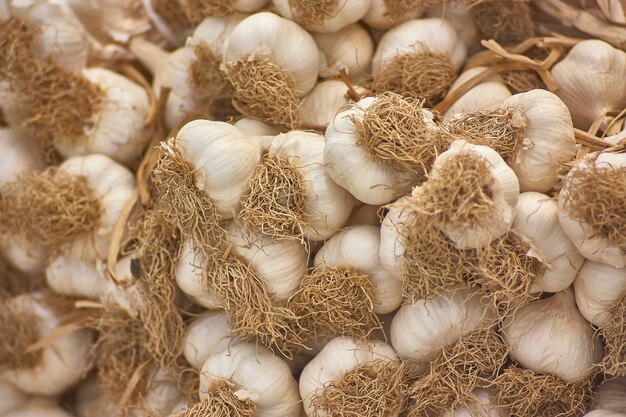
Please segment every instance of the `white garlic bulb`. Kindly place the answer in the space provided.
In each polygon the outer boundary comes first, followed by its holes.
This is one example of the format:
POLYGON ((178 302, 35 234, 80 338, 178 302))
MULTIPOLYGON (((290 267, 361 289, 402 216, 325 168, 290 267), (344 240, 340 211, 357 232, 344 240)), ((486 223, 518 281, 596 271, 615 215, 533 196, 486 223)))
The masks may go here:
POLYGON ((219 309, 221 306, 220 301, 215 291, 210 290, 205 284, 203 278, 203 270, 206 266, 206 261, 202 255, 194 252, 191 240, 186 240, 183 244, 180 255, 180 258, 175 271, 175 280, 179 288, 195 303, 209 309, 219 309))
POLYGON ((616 218, 619 224, 620 218, 614 216, 623 216, 623 201, 615 201, 617 197, 611 195, 620 180, 615 184, 605 181, 600 182, 598 178, 605 173, 614 173, 619 178, 623 178, 623 172, 626 167, 626 155, 622 154, 602 153, 593 159, 584 159, 571 169, 563 182, 563 187, 559 195, 559 218, 563 229, 583 256, 593 261, 605 263, 620 269, 626 265, 626 254, 623 247, 619 243, 609 240, 601 228, 607 226, 606 222, 616 218), (581 193, 581 186, 586 194, 593 193, 596 201, 584 201, 585 197, 581 193), (589 216, 595 216, 595 226, 589 224, 589 216), (597 195, 597 191, 601 185, 605 195, 597 195), (587 211, 581 213, 582 208, 587 211), (619 204, 611 207, 610 204, 619 204))
POLYGON ((344 82, 337 80, 325 80, 319 82, 304 98, 302 104, 299 109, 299 114, 303 128, 309 128, 323 130, 332 122, 335 116, 340 109, 349 103, 349 99, 347 95, 348 89, 344 82))
POLYGON ((609 310, 626 292, 626 268, 617 268, 603 263, 587 260, 582 266, 574 283, 576 302, 579 309, 582 314, 589 322, 598 327, 602 327, 611 317, 609 310))
POLYGON ((414 5, 408 10, 402 10, 402 13, 393 13, 398 15, 396 16, 391 16, 389 12, 388 3, 402 3, 402 0, 371 0, 371 3, 366 15, 363 17, 363 21, 369 26, 375 29, 388 29, 407 20, 419 18, 424 12, 424 7, 414 5))
MULTIPOLYGON (((312 403, 313 397, 319 395, 333 383, 341 381, 345 376, 359 367, 371 364, 375 361, 393 362, 398 358, 392 347, 381 341, 360 341, 346 337, 337 337, 328 342, 324 347, 305 367, 300 376, 299 387, 306 415, 311 417, 315 416, 324 417, 328 415, 334 415, 327 410, 316 410, 312 403)), ((385 417, 394 417, 399 414, 399 410, 392 414, 385 415, 385 417)))
MULTIPOLYGON (((464 94, 445 112, 445 116, 449 118, 457 114, 479 111, 490 111, 499 109, 504 101, 512 95, 501 77, 496 74, 472 88, 464 94)), ((475 76, 489 69, 481 66, 468 69, 459 75, 448 91, 448 95, 455 91, 456 89, 475 76)))
POLYGON ((373 311, 377 314, 385 314, 396 310, 402 302, 401 282, 391 275, 381 264, 379 256, 380 240, 380 229, 375 226, 353 226, 345 229, 328 240, 317 253, 314 260, 314 266, 326 265, 332 267, 346 267, 356 269, 359 273, 367 275, 375 285, 373 311))
POLYGON ((447 292, 430 299, 420 300, 412 304, 405 304, 398 311, 391 322, 391 342, 394 348, 402 358, 411 361, 412 365, 423 370, 428 364, 431 356, 437 353, 446 346, 457 342, 460 338, 476 329, 486 317, 486 312, 481 305, 479 294, 467 289, 452 289, 447 292))
POLYGON ((503 327, 505 341, 511 346, 510 357, 526 368, 538 372, 554 375, 567 382, 583 379, 592 374, 595 366, 603 356, 602 345, 592 326, 586 321, 576 307, 573 290, 567 289, 546 299, 532 301, 517 311, 513 316, 506 319, 503 327))
POLYGON ((39 398, 26 401, 22 406, 2 415, 5 417, 39 417, 43 416, 50 417, 73 417, 71 414, 59 406, 55 400, 44 398, 39 398))
POLYGON ((225 218, 232 218, 240 208, 240 200, 245 186, 261 158, 261 148, 260 144, 247 136, 236 127, 226 123, 203 120, 195 120, 183 126, 176 136, 175 146, 180 150, 184 158, 189 161, 195 171, 196 186, 211 198, 219 215, 225 218))
POLYGON ((205 313, 192 321, 186 330, 184 352, 185 359, 196 369, 200 369, 209 356, 227 349, 232 346, 241 342, 238 338, 233 335, 230 323, 228 317, 225 312, 217 310, 205 313))
POLYGON ((551 74, 559 86, 557 94, 569 108, 574 125, 578 128, 586 131, 598 118, 602 118, 605 123, 610 120, 609 111, 618 111, 626 107, 626 88, 623 82, 623 75, 626 71, 626 53, 621 50, 614 48, 609 44, 600 40, 585 40, 576 44, 570 51, 566 57, 552 68, 551 74), (593 77, 588 76, 595 73, 593 77))
POLYGON ((293 20, 300 24, 306 29, 314 32, 331 33, 336 32, 347 26, 360 20, 366 13, 370 5, 370 0, 361 0, 345 1, 337 0, 331 4, 326 3, 328 2, 310 4, 306 1, 296 0, 273 0, 273 4, 280 15, 288 19, 293 20))
POLYGON ((505 409, 498 406, 495 402, 491 393, 484 389, 476 389, 473 393, 479 401, 479 403, 473 406, 471 410, 465 407, 459 407, 442 415, 441 417, 510 417, 511 414, 505 409))
MULTIPOLYGON (((149 389, 143 394, 142 405, 145 409, 163 415, 168 415, 174 409, 179 406, 178 404, 184 399, 176 380, 176 376, 171 373, 175 372, 161 367, 152 378, 149 389)), ((139 412, 135 417, 144 417, 145 413, 139 412)))
POLYGON ((100 261, 76 259, 66 256, 59 256, 51 261, 46 268, 46 283, 54 292, 67 296, 93 298, 98 298, 108 283, 104 275, 104 266, 100 261))
POLYGON ((244 133, 249 136, 275 136, 279 134, 278 130, 272 126, 263 122, 253 119, 245 117, 238 119, 234 124, 234 126, 240 129, 244 133))
POLYGON ((539 259, 546 264, 546 269, 538 281, 533 284, 530 292, 556 292, 564 290, 574 282, 578 270, 584 262, 584 257, 577 252, 575 247, 563 231, 559 223, 557 202, 545 195, 533 191, 520 194, 513 223, 515 233, 525 238, 530 245, 528 255, 539 259))
POLYGON ((9 383, 3 380, 0 380, 0 415, 5 416, 6 414, 22 405, 28 401, 28 397, 26 393, 23 392, 16 387, 9 383))
POLYGON ((321 53, 320 72, 321 77, 326 78, 337 76, 343 68, 352 81, 358 81, 359 78, 370 72, 372 59, 374 52, 374 44, 372 39, 368 32, 360 25, 355 23, 347 26, 336 32, 328 33, 317 33, 313 35, 321 53))
POLYGON ((438 2, 432 7, 428 8, 425 15, 431 17, 441 18, 449 22, 455 29, 465 44, 468 51, 473 52, 480 48, 480 42, 481 36, 472 16, 469 8, 462 2, 438 2))
MULTIPOLYGON (((94 335, 91 330, 84 328, 76 330, 52 340, 41 349, 39 358, 33 366, 20 369, 7 370, 1 375, 5 380, 13 384, 23 391, 31 394, 52 396, 60 394, 80 380, 90 367, 90 356, 94 335)), ((14 298, 9 301, 21 311, 33 315, 34 323, 40 340, 51 334, 62 325, 59 318, 53 309, 46 304, 45 294, 26 294, 14 298)))
POLYGON ((232 392, 237 399, 251 401, 255 410, 255 415, 266 417, 299 417, 301 410, 301 402, 298 391, 298 385, 292 375, 288 365, 281 359, 267 349, 251 344, 237 344, 229 349, 210 356, 203 365, 200 374, 200 383, 199 394, 201 401, 206 400, 209 391, 214 383, 227 382, 231 387, 232 392))
POLYGON ((381 225, 381 238, 379 254, 382 265, 395 277, 400 280, 404 280, 404 256, 405 252, 404 239, 404 228, 411 212, 401 208, 401 204, 406 203, 409 197, 405 196, 398 200, 395 204, 391 206, 381 225))
POLYGON ((614 412, 626 414, 626 377, 622 377, 604 381, 601 386, 597 388, 595 396, 592 405, 592 409, 597 409, 610 410, 614 412))

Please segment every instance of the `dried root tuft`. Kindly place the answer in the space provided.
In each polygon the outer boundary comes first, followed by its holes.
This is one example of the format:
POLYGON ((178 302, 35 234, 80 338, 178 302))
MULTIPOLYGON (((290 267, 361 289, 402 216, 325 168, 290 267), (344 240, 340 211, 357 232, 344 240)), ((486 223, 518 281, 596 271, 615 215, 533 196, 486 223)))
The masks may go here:
POLYGON ((312 2, 309 0, 288 0, 289 6, 296 22, 297 22, 308 28, 321 25, 326 21, 334 17, 340 10, 342 3, 338 0, 324 0, 312 2))
POLYGON ((407 14, 420 9, 433 7, 441 2, 441 0, 383 0, 387 11, 385 15, 387 17, 392 21, 396 22, 407 14))
POLYGON ((37 366, 40 362, 42 358, 42 350, 33 351, 33 352, 28 351, 29 347, 39 340, 40 336, 38 325, 39 320, 35 313, 18 299, 9 297, 3 294, 0 299, 2 302, 2 309, 0 313, 0 328, 5 336, 0 339, 0 372, 10 370, 31 369, 37 366))
POLYGON ((600 329, 605 341, 605 354, 602 367, 606 375, 613 377, 626 376, 626 294, 624 294, 620 300, 611 309, 611 319, 600 329))
POLYGON ((539 75, 535 71, 529 70, 513 70, 500 73, 505 83, 509 87, 513 94, 523 93, 535 89, 547 89, 547 88, 539 75))
POLYGON ((174 1, 168 0, 174 3, 178 3, 184 14, 193 26, 197 26, 203 20, 208 17, 217 16, 223 16, 235 12, 234 4, 236 0, 178 0, 174 1))
POLYGON ((249 399, 242 399, 236 396, 234 392, 234 385, 228 381, 224 380, 216 380, 209 385, 206 399, 172 415, 174 417, 254 417, 256 410, 256 405, 249 399))
POLYGON ((463 0, 470 5, 471 13, 474 21, 485 39, 494 39, 499 43, 505 45, 515 45, 533 36, 535 32, 532 17, 531 7, 529 1, 524 0, 520 1, 500 0, 463 0))

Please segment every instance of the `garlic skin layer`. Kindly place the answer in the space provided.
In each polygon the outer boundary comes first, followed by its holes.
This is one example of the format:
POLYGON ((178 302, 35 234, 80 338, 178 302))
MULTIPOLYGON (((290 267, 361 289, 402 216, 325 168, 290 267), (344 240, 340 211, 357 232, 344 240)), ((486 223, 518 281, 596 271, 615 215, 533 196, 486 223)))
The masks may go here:
POLYGON ((601 359, 603 355, 602 345, 592 326, 585 319, 576 307, 573 290, 567 289, 548 298, 531 302, 517 311, 512 317, 505 319, 503 327, 505 341, 511 346, 510 357, 527 369, 556 376, 567 382, 574 382, 585 378, 593 373, 593 368, 601 359))
POLYGON ((587 321, 598 327, 602 327, 611 317, 609 310, 626 292, 626 268, 617 268, 603 263, 587 260, 582 266, 574 283, 576 301, 578 308, 587 321))
POLYGON ((425 369, 429 363, 430 357, 449 345, 457 342, 460 338, 476 329, 485 317, 486 312, 480 304, 480 295, 467 289, 451 289, 450 291, 432 298, 418 301, 412 304, 404 304, 398 311, 391 322, 391 343, 398 354, 419 369, 425 369))
POLYGON ((402 301, 402 293, 401 282, 388 272, 381 264, 379 256, 380 240, 380 229, 375 226, 362 225, 346 228, 328 240, 317 253, 314 260, 314 266, 327 265, 333 267, 347 267, 356 269, 359 273, 368 275, 375 285, 373 311, 377 314, 387 314, 397 309, 402 301))
MULTIPOLYGON (((396 360, 397 356, 392 347, 381 341, 360 341, 347 337, 336 337, 328 342, 324 347, 304 368, 299 378, 299 389, 303 402, 304 410, 307 416, 324 417, 328 414, 322 410, 315 411, 311 403, 312 397, 325 389, 329 383, 341 381, 345 375, 359 366, 378 360, 382 360, 391 362, 396 360)), ((398 413, 388 415, 390 417, 396 417, 398 413)))
POLYGON ((371 0, 370 6, 366 14, 363 18, 363 21, 369 26, 375 29, 389 29, 398 24, 410 19, 415 19, 421 17, 424 12, 424 7, 415 7, 409 12, 395 20, 389 17, 386 4, 386 0, 371 0))
POLYGON ((302 126, 306 128, 321 130, 325 129, 332 121, 341 108, 349 103, 349 99, 347 95, 348 90, 344 82, 337 80, 325 80, 317 83, 316 85, 304 98, 298 112, 301 120, 302 126))
POLYGON ((301 409, 301 401, 298 391, 298 385, 291 373, 289 366, 281 359, 265 348, 251 344, 245 343, 232 346, 228 349, 210 356, 203 365, 200 374, 200 382, 199 395, 201 400, 205 400, 208 388, 212 382, 226 380, 233 384, 235 396, 242 399, 249 399, 256 405, 255 414, 261 417, 300 417, 301 409))
POLYGON ((626 168, 626 154, 620 154, 602 153, 594 159, 584 159, 577 164, 563 180, 563 187, 559 195, 558 201, 559 205, 559 218, 562 227, 565 232, 581 254, 586 258, 593 261, 605 263, 614 267, 619 268, 626 266, 626 254, 621 250, 619 246, 596 234, 586 222, 570 217, 564 207, 566 198, 571 192, 575 185, 572 173, 575 170, 582 170, 589 169, 594 166, 599 169, 608 168, 626 168))
MULTIPOLYGON (((332 16, 324 20, 318 24, 308 24, 301 22, 297 22, 305 28, 313 32, 330 33, 336 32, 347 26, 360 20, 366 13, 370 5, 370 0, 354 0, 348 1, 336 0, 336 9, 332 16)), ((280 15, 287 19, 298 21, 298 17, 294 15, 288 0, 272 0, 273 4, 280 15)))
POLYGON ((83 297, 97 299, 104 290, 107 284, 107 279, 105 278, 104 265, 97 261, 76 259, 65 256, 59 256, 51 261, 46 268, 45 272, 47 285, 56 293, 72 297, 83 297))
POLYGON ((187 328, 185 336, 184 357, 195 369, 200 369, 210 355, 226 350, 230 347, 242 342, 238 338, 233 335, 228 317, 224 311, 217 310, 205 313, 192 321, 187 328))
POLYGON ((580 129, 587 131, 597 119, 602 118, 605 123, 612 118, 606 115, 608 111, 618 111, 626 107, 626 87, 623 82, 623 76, 626 72, 626 53, 603 41, 597 40, 585 40, 576 44, 570 51, 566 57, 552 68, 551 74, 559 86, 558 95, 568 107, 575 126, 580 129), (591 78, 589 74, 595 74, 591 78))
POLYGON ((357 82, 359 78, 370 72, 372 58, 374 54, 374 43, 371 37, 365 28, 358 23, 354 23, 347 26, 336 32, 328 33, 315 33, 313 36, 321 54, 320 71, 320 77, 327 78, 339 75, 340 70, 344 69, 352 81, 357 82))
POLYGON ((549 192, 558 181, 561 167, 563 163, 571 161, 576 156, 576 145, 571 117, 567 107, 554 93, 540 89, 534 89, 527 92, 514 95, 503 102, 501 106, 502 111, 512 107, 521 113, 526 120, 525 136, 519 149, 511 162, 511 166, 518 177, 521 191, 549 192))
POLYGON ((578 253, 575 247, 561 228, 558 215, 558 203, 546 195, 534 192, 528 192, 520 194, 513 223, 513 228, 517 234, 527 239, 531 247, 527 255, 538 258, 548 265, 541 278, 531 286, 531 292, 556 292, 564 290, 572 284, 576 278, 577 272, 584 262, 584 257, 578 253))
POLYGON ((592 404, 592 410, 600 409, 613 411, 613 412, 626 414, 626 376, 604 381, 601 386, 597 388, 592 404))
MULTIPOLYGON (((460 114, 477 111, 491 111, 500 109, 502 103, 512 95, 501 77, 496 74, 472 88, 459 98, 445 113, 445 117, 449 118, 460 114)), ((468 69, 459 75, 448 91, 448 95, 452 93, 467 81, 471 79, 475 76, 489 69, 481 66, 468 69)))
POLYGON ((181 152, 184 158, 190 162, 195 171, 196 186, 211 198, 219 215, 225 218, 233 218, 240 208, 240 200, 245 186, 261 159, 261 147, 259 143, 246 135, 236 127, 227 123, 204 120, 194 120, 181 128, 176 137, 175 145, 181 152))

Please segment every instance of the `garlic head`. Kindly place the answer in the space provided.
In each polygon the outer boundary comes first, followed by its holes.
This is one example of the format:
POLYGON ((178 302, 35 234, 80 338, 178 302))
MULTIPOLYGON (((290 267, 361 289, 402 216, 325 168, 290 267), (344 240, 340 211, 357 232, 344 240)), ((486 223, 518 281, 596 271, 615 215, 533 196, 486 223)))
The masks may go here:
POLYGON ((361 77, 370 72, 372 59, 374 52, 374 44, 372 38, 362 25, 355 23, 347 26, 336 32, 328 33, 315 33, 313 35, 321 54, 321 59, 320 76, 324 78, 333 77, 339 75, 340 70, 344 70, 353 82, 357 82, 361 77))
POLYGON ((589 322, 598 327, 601 327, 609 321, 611 317, 609 310, 626 292, 626 268, 616 268, 607 264, 586 260, 580 269, 574 285, 577 306, 581 313, 589 322))
POLYGON ((360 0, 346 1, 336 0, 332 2, 325 1, 323 2, 312 3, 306 0, 273 0, 273 4, 280 15, 288 19, 293 20, 312 32, 331 33, 337 32, 348 25, 357 22, 364 16, 368 9, 370 4, 370 0, 360 0))

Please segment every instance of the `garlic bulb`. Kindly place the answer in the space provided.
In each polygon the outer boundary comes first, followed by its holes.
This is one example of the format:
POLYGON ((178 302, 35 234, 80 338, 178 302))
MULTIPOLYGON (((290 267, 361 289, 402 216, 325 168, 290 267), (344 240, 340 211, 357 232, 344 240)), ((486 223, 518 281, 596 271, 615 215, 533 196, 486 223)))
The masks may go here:
POLYGON ((28 401, 20 407, 11 411, 6 414, 3 414, 3 417, 38 417, 42 416, 51 417, 74 417, 58 405, 55 400, 49 399, 39 398, 37 399, 33 399, 28 401))
POLYGON ((610 318, 609 310, 626 292, 626 268, 617 268, 603 263, 587 260, 582 266, 574 283, 576 301, 578 308, 587 321, 598 327, 602 327, 610 318))
POLYGON ((236 121, 233 125, 238 128, 244 133, 249 136, 274 136, 279 134, 279 131, 272 126, 257 120, 252 119, 244 117, 236 121))
POLYGON ((424 12, 424 7, 421 0, 412 1, 384 0, 372 0, 366 15, 363 17, 363 21, 369 26, 375 29, 388 29, 407 20, 419 18, 424 12))
POLYGON ((299 109, 299 115, 303 127, 320 130, 324 130, 334 118, 337 112, 350 102, 347 95, 348 89, 344 82, 337 80, 325 80, 318 83, 304 99, 299 109))
POLYGON ((374 44, 372 39, 368 32, 360 25, 355 23, 347 26, 336 32, 328 33, 317 33, 313 35, 321 54, 320 76, 326 78, 337 76, 343 68, 351 80, 356 82, 366 74, 370 72, 372 58, 374 53, 374 44))
POLYGON ((610 410, 598 409, 597 409, 585 414, 585 416, 583 417, 626 417, 626 413, 621 413, 610 410))
POLYGON ((478 328, 482 321, 486 316, 486 312, 480 304, 480 295, 470 290, 457 288, 430 299, 420 300, 412 304, 405 304, 398 311, 391 322, 391 342, 394 348, 402 358, 411 361, 413 366, 422 370, 427 367, 430 357, 446 346, 457 342, 460 338, 478 328))
POLYGON ((475 405, 471 410, 465 407, 459 407, 450 412, 445 413, 440 417, 510 417, 510 413, 505 409, 498 406, 495 402, 492 395, 489 391, 482 389, 476 389, 473 394, 479 399, 479 404, 475 405))
POLYGON ((273 0, 273 4, 281 16, 294 21, 302 25, 306 29, 314 32, 329 33, 337 32, 349 25, 358 21, 365 15, 370 5, 370 0, 355 0, 346 2, 338 0, 331 2, 315 3, 311 3, 305 0, 273 0))
POLYGON ((93 332, 88 329, 78 329, 56 338, 37 351, 30 353, 25 353, 27 348, 36 342, 50 335, 62 325, 57 312, 47 302, 46 296, 42 294, 26 294, 14 298, 5 304, 6 309, 4 314, 8 314, 7 320, 14 322, 15 329, 8 329, 16 338, 13 349, 20 350, 9 353, 9 357, 19 361, 11 363, 2 374, 3 378, 25 392, 33 394, 50 396, 60 394, 80 380, 90 367, 90 360, 91 344, 94 338, 93 332))
POLYGON ((293 377, 287 364, 280 358, 264 348, 249 344, 240 344, 209 357, 204 364, 200 372, 200 383, 199 394, 201 401, 205 403, 207 409, 211 410, 211 404, 219 410, 227 404, 235 410, 250 410, 248 415, 254 415, 266 417, 299 417, 301 410, 300 398, 298 392, 298 385, 293 377), (222 404, 222 400, 231 402, 222 404))
POLYGON ((441 18, 449 22, 457 32, 465 44, 467 50, 471 53, 479 49, 481 36, 472 16, 470 9, 462 2, 454 2, 444 3, 436 0, 434 6, 427 9, 426 13, 426 17, 432 17, 441 18))
POLYGON ((437 137, 437 127, 433 120, 434 115, 413 102, 396 95, 385 95, 377 97, 367 97, 360 100, 350 108, 337 114, 326 130, 326 144, 324 148, 324 163, 329 174, 333 180, 359 200, 367 204, 378 205, 387 203, 400 194, 406 193, 430 165, 441 145, 437 137), (406 115, 407 110, 411 116, 406 115))
MULTIPOLYGON (((512 95, 503 80, 499 75, 494 75, 471 89, 464 94, 445 112, 445 116, 449 118, 457 114, 465 113, 483 110, 486 111, 491 111, 499 109, 504 101, 512 95)), ((448 91, 448 95, 455 91, 456 89, 475 76, 487 70, 487 67, 473 67, 460 74, 448 91)))
MULTIPOLYGON (((174 372, 164 368, 160 368, 153 377, 149 388, 142 398, 142 407, 157 414, 163 415, 167 415, 178 407, 180 402, 183 401, 183 396, 178 385, 175 381, 176 376, 171 373, 174 372)), ((140 412, 137 417, 143 417, 144 414, 140 412)))
POLYGON ((300 376, 299 384, 300 394, 303 400, 304 410, 307 416, 353 415, 394 417, 398 416, 403 403, 403 395, 400 381, 402 377, 397 362, 397 356, 392 347, 382 341, 360 341, 345 337, 337 337, 328 342, 324 347, 306 366, 300 376), (381 395, 387 400, 381 404, 381 395))
POLYGON ((104 274, 104 265, 97 261, 76 259, 66 256, 59 256, 51 261, 46 268, 46 283, 54 292, 67 296, 93 298, 98 298, 107 284, 104 274))
POLYGON ((241 197, 245 186, 261 159, 261 148, 259 143, 248 137, 237 128, 226 123, 203 120, 195 120, 183 126, 176 136, 175 146, 180 150, 184 158, 189 161, 195 172, 196 186, 211 198, 219 215, 225 218, 232 218, 239 210, 241 197))
POLYGON ((602 119, 606 124, 611 118, 606 114, 611 111, 618 111, 626 107, 626 88, 622 81, 622 76, 626 71, 626 53, 621 50, 614 48, 608 43, 598 40, 585 40, 576 44, 570 51, 566 57, 552 68, 551 73, 554 79, 560 87, 557 93, 569 109, 575 126, 580 129, 587 130, 598 119, 602 119), (594 77, 588 76, 595 73, 594 77))
POLYGON ((243 197, 240 216, 246 226, 258 232, 284 237, 302 236, 314 240, 324 240, 336 233, 347 221, 353 206, 353 200, 349 193, 336 184, 327 173, 322 158, 325 141, 323 136, 315 133, 300 131, 292 131, 274 138, 267 155, 256 170, 248 185, 249 193, 243 197))
POLYGON ((404 229, 411 212, 400 207, 408 201, 409 197, 405 196, 398 200, 395 204, 391 206, 381 225, 381 237, 379 254, 382 266, 395 277, 400 280, 404 280, 404 256, 405 252, 404 229))
POLYGON ((401 283, 396 279, 381 265, 379 257, 380 237, 380 228, 368 225, 348 227, 328 240, 315 256, 314 266, 342 267, 353 268, 359 273, 367 275, 374 284, 373 311, 377 314, 385 314, 396 310, 402 302, 401 283))
POLYGON ((426 99, 427 104, 435 103, 443 97, 454 80, 466 57, 466 48, 453 27, 446 21, 435 18, 408 21, 397 26, 388 31, 382 38, 379 43, 372 61, 372 70, 374 79, 373 88, 376 92, 389 90, 399 93, 413 93, 419 98, 426 99))
POLYGON ((530 246, 528 255, 539 259, 546 264, 546 268, 538 282, 533 284, 530 292, 556 292, 564 290, 574 282, 578 270, 584 262, 583 256, 579 254, 574 246, 560 226, 558 215, 558 205, 556 201, 542 194, 534 192, 528 192, 520 194, 513 223, 513 228, 516 234, 520 235, 526 239, 530 246))
POLYGON ((206 261, 202 255, 194 252, 191 241, 185 241, 181 250, 180 258, 175 270, 175 279, 178 286, 187 296, 197 304, 209 309, 219 309, 221 305, 216 293, 210 290, 204 282, 204 276, 203 271, 206 266, 206 261))
POLYGON ((623 186, 626 175, 626 155, 621 154, 602 153, 593 159, 584 159, 572 168, 564 180, 562 190, 559 195, 559 218, 563 229, 583 256, 593 261, 605 263, 618 268, 626 266, 626 259, 624 235, 624 209, 623 186))
POLYGON ((314 40, 307 32, 295 23, 271 13, 261 12, 246 18, 234 28, 223 47, 222 58, 227 76, 235 90, 234 99, 236 108, 247 116, 290 127, 298 127, 297 113, 300 98, 309 92, 317 82, 319 62, 318 50, 314 40))
POLYGON ((28 401, 28 395, 18 389, 11 384, 5 381, 0 380, 0 415, 5 416, 9 412, 17 408, 22 405, 28 401))
POLYGON ((510 356, 524 367, 534 371, 553 375, 567 382, 572 382, 586 378, 594 372, 594 367, 601 359, 603 355, 601 343, 593 328, 584 318, 576 307, 573 290, 567 289, 548 298, 531 302, 517 311, 514 316, 507 318, 504 323, 504 339, 511 346, 510 356))
POLYGON ((189 325, 186 332, 185 339, 184 355, 186 360, 195 368, 200 369, 209 356, 227 349, 241 342, 238 338, 233 335, 228 317, 223 311, 211 311, 204 314, 193 320, 189 325))
POLYGON ((599 388, 597 388, 595 397, 592 405, 592 409, 597 409, 610 410, 614 412, 626 414, 626 376, 609 380, 605 380, 599 388))
POLYGON ((194 26, 206 18, 228 16, 238 12, 248 13, 257 11, 263 8, 269 0, 221 0, 208 2, 195 0, 181 0, 177 2, 189 21, 194 26))

